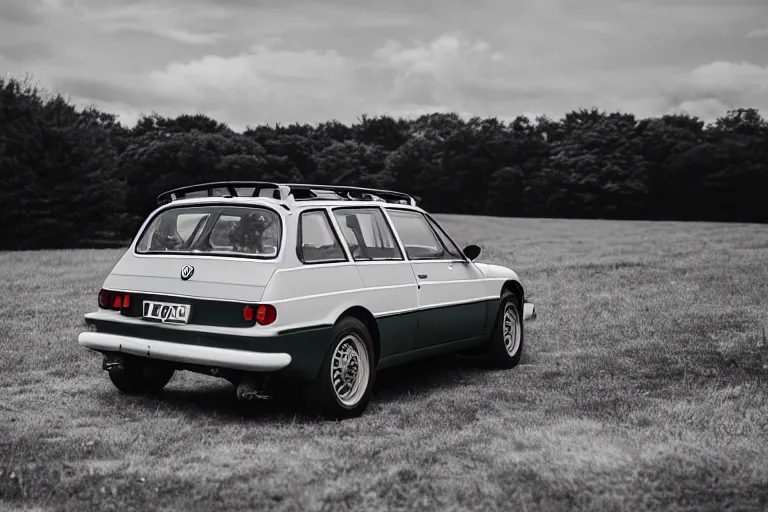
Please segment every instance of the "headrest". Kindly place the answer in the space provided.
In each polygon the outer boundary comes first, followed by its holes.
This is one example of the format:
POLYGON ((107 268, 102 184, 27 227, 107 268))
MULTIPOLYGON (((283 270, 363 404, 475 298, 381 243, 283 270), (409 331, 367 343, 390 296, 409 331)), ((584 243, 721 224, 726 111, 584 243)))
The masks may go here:
POLYGON ((353 229, 361 227, 360 226, 359 219, 357 219, 356 215, 352 214, 348 214, 347 216, 346 214, 346 226, 353 229))

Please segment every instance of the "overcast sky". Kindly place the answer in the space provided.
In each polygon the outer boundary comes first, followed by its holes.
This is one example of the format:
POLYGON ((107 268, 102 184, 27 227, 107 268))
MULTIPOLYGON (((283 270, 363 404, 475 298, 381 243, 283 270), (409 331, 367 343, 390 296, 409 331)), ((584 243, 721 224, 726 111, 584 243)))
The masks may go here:
POLYGON ((511 119, 520 114, 558 117, 572 109, 594 106, 648 116, 683 110, 709 121, 735 107, 756 107, 768 114, 768 0, 439 0, 0 0, 0 73, 21 76, 28 73, 45 86, 67 94, 80 105, 94 104, 100 109, 118 114, 123 123, 132 126, 140 114, 155 111, 165 115, 203 112, 238 129, 263 123, 318 122, 333 119, 351 123, 363 114, 409 115, 438 111, 511 119))

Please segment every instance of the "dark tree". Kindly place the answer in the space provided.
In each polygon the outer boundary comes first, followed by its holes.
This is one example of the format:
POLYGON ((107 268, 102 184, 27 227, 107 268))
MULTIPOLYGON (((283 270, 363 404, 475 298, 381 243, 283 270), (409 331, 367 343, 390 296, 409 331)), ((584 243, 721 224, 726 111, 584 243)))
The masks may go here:
POLYGON ((515 216, 768 222, 768 124, 756 109, 733 109, 710 125, 685 113, 637 120, 632 114, 583 109, 567 113, 561 120, 519 117, 507 123, 494 118, 464 119, 454 113, 435 113, 412 119, 364 116, 350 126, 333 119, 319 124, 259 125, 240 133, 203 114, 184 114, 171 119, 155 113, 141 117, 133 128, 123 127, 113 116, 92 108, 78 109, 63 96, 43 90, 31 81, 0 78, 0 223, 3 227, 0 249, 22 249, 95 246, 125 243, 156 205, 156 196, 167 189, 203 181, 238 180, 330 183, 401 190, 417 197, 424 208, 433 212, 515 216))

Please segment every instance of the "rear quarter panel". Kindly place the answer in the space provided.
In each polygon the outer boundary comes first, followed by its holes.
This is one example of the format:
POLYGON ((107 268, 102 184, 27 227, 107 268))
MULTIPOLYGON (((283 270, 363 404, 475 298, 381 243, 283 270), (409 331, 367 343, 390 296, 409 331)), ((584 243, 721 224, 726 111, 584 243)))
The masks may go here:
MULTIPOLYGON (((415 284, 387 285, 384 281, 376 286, 366 285, 354 263, 341 263, 330 265, 306 266, 277 270, 263 293, 262 302, 275 305, 278 311, 278 321, 281 328, 301 328, 334 324, 345 310, 357 306, 367 309, 375 318, 405 310, 415 310, 418 306, 415 284)), ((386 273, 386 266, 382 266, 380 271, 386 273)))

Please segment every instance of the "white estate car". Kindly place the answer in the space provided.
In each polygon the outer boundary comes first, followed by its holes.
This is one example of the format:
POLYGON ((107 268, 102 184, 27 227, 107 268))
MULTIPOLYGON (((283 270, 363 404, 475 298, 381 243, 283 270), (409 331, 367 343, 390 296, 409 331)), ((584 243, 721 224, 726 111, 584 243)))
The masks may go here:
POLYGON ((98 296, 99 311, 84 315, 89 330, 79 335, 78 344, 106 355, 103 364, 116 388, 129 395, 160 391, 177 370, 189 370, 228 379, 236 385, 263 393, 299 384, 310 410, 324 417, 336 419, 361 415, 368 403, 376 371, 425 357, 452 352, 481 352, 494 367, 511 368, 519 362, 523 347, 523 320, 535 318, 534 305, 527 302, 517 273, 502 266, 474 262, 481 250, 475 244, 460 250, 445 230, 408 195, 397 192, 353 187, 255 182, 219 182, 174 189, 158 196, 159 207, 146 219, 133 242, 106 279, 98 296))

